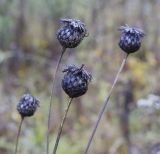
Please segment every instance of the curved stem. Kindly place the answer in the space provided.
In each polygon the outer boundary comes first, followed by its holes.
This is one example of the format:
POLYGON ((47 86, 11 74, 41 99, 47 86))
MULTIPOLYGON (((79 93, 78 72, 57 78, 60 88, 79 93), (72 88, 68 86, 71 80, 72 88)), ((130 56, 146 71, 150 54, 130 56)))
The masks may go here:
POLYGON ((51 116, 52 102, 54 91, 55 84, 56 78, 57 73, 62 59, 64 52, 65 54, 66 48, 62 47, 61 54, 57 64, 55 73, 53 77, 52 86, 50 99, 49 106, 48 118, 48 122, 47 137, 47 149, 46 150, 47 154, 49 154, 49 132, 51 116))
POLYGON ((18 146, 19 139, 22 125, 24 118, 23 116, 21 119, 21 121, 19 127, 17 136, 16 141, 15 154, 17 154, 18 146))
POLYGON ((96 122, 91 135, 88 142, 85 152, 85 154, 87 154, 89 150, 91 144, 94 136, 95 134, 100 121, 105 110, 111 96, 113 90, 118 80, 119 76, 125 65, 127 60, 128 55, 127 53, 123 60, 116 76, 113 83, 111 88, 105 101, 104 104, 101 109, 99 113, 98 118, 96 122))
POLYGON ((59 129, 56 140, 53 152, 53 154, 56 154, 57 149, 61 135, 64 123, 66 119, 68 111, 72 102, 73 98, 70 98, 69 102, 65 111, 65 114, 60 125, 59 129))

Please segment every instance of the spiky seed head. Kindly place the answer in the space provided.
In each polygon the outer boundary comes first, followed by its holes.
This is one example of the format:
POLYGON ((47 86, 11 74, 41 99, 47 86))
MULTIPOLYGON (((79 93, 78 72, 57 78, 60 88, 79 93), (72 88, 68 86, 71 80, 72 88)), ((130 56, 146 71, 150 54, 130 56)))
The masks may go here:
POLYGON ((74 66, 76 65, 70 65, 72 66, 68 66, 68 68, 64 70, 65 74, 62 80, 62 87, 63 89, 70 98, 73 98, 78 97, 83 95, 87 92, 88 88, 88 85, 92 78, 91 74, 86 70, 84 69, 84 65, 83 65, 80 67, 74 66))
POLYGON ((19 113, 21 116, 22 117, 30 116, 34 115, 34 114, 36 110, 39 105, 39 101, 34 97, 30 94, 24 94, 20 99, 18 104, 17 105, 17 109, 19 113))
POLYGON ((137 51, 138 51, 141 46, 141 40, 144 36, 145 35, 143 31, 143 30, 140 29, 135 27, 130 27, 127 25, 123 26, 122 25, 119 29, 119 30, 121 33, 119 44, 120 48, 125 52, 128 54, 133 53, 137 51))
POLYGON ((61 19, 62 25, 62 26, 57 32, 57 38, 62 46, 65 48, 74 48, 78 46, 83 39, 84 37, 88 36, 88 34, 85 24, 79 20, 75 19, 61 19))

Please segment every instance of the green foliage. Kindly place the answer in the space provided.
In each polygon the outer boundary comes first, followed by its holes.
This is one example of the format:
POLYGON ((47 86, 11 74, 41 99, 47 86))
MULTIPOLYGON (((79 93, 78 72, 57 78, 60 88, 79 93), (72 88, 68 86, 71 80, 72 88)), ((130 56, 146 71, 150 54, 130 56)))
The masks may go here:
POLYGON ((61 143, 60 142, 59 148, 57 152, 57 153, 62 154, 66 154, 66 152, 69 152, 71 154, 81 154, 81 145, 77 144, 71 144, 69 139, 67 138, 62 138, 61 143))

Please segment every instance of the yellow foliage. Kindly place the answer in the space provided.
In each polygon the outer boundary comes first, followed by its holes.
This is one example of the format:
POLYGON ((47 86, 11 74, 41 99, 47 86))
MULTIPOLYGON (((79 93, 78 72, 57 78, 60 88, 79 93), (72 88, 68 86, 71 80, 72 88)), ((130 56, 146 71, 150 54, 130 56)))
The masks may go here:
POLYGON ((140 60, 134 57, 130 57, 128 61, 128 65, 130 72, 129 72, 133 79, 135 83, 136 83, 140 86, 142 86, 146 85, 147 79, 147 74, 149 66, 150 65, 146 62, 140 60))
POLYGON ((21 65, 17 72, 17 74, 20 78, 24 78, 26 75, 26 67, 23 65, 21 65))
POLYGON ((102 49, 98 48, 95 50, 95 53, 96 57, 101 57, 103 53, 102 49))

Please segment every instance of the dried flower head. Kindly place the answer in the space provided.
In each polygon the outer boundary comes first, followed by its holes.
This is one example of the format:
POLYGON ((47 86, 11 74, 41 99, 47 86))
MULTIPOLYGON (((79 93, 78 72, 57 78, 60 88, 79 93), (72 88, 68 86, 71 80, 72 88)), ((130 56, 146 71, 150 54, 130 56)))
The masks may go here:
POLYGON ((85 24, 79 20, 75 19, 61 19, 61 21, 63 25, 58 31, 57 34, 57 38, 62 46, 66 48, 74 48, 78 46, 81 41, 82 41, 84 37, 88 36, 88 34, 85 24))
POLYGON ((119 29, 120 32, 121 30, 121 34, 119 44, 120 48, 125 52, 129 54, 132 53, 136 52, 141 46, 141 40, 144 36, 145 35, 143 31, 143 30, 140 29, 135 27, 130 27, 127 25, 123 26, 122 25, 119 29))
POLYGON ((88 85, 92 78, 91 74, 87 71, 84 69, 84 65, 83 64, 80 68, 74 65, 70 66, 62 72, 64 72, 67 74, 65 74, 63 79, 62 80, 62 87, 63 89, 71 99, 72 98, 78 97, 86 93, 88 89, 88 85))
POLYGON ((22 117, 30 116, 34 115, 34 114, 36 110, 39 105, 39 102, 36 98, 29 94, 24 94, 21 98, 17 106, 17 109, 19 113, 21 116, 22 117))

